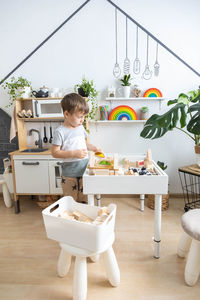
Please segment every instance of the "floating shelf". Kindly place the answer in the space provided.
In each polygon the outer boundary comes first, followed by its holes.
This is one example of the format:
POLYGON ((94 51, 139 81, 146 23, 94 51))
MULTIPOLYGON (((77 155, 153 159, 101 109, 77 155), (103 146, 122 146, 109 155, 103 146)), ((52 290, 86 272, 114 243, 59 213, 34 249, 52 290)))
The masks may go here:
POLYGON ((125 124, 130 123, 144 123, 147 121, 145 120, 100 120, 94 121, 96 120, 90 120, 90 123, 95 123, 93 124, 98 123, 100 124, 101 122, 102 124, 107 123, 127 123, 125 124))
POLYGON ((131 98, 118 97, 120 98, 116 97, 118 98, 112 97, 108 97, 104 100, 111 101, 130 101, 128 100, 133 101, 131 100, 135 101, 139 101, 143 100, 147 101, 152 100, 159 100, 161 101, 165 99, 162 97, 140 97, 136 98, 130 97, 131 98))

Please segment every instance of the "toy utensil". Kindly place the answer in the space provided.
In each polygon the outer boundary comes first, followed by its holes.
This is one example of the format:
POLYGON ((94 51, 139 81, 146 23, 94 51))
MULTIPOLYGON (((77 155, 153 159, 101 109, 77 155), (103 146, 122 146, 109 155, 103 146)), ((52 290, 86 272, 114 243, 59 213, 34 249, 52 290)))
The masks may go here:
POLYGON ((95 156, 103 158, 105 157, 104 153, 100 152, 95 152, 95 156))
POLYGON ((52 128, 50 124, 50 134, 49 143, 52 143, 53 136, 52 135, 52 128))
POLYGON ((49 142, 48 141, 46 134, 46 126, 44 126, 44 133, 43 142, 45 143, 49 142))

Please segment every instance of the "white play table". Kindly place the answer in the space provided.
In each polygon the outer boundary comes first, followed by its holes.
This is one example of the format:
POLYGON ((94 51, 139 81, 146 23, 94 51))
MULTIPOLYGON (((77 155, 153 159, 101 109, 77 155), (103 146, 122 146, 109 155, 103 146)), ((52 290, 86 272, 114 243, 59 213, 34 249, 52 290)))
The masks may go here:
MULTIPOLYGON (((153 160, 153 164, 157 173, 157 175, 148 176, 146 175, 135 176, 131 175, 89 175, 89 171, 87 168, 83 176, 83 193, 88 195, 88 205, 94 205, 94 195, 101 194, 137 194, 141 195, 148 194, 155 194, 154 229, 154 257, 159 259, 159 248, 161 240, 161 221, 162 213, 161 209, 162 201, 162 194, 168 194, 168 176, 153 160)), ((145 155, 119 155, 119 161, 126 157, 131 161, 142 160, 144 159, 145 155)), ((109 156, 113 154, 107 154, 109 156)))

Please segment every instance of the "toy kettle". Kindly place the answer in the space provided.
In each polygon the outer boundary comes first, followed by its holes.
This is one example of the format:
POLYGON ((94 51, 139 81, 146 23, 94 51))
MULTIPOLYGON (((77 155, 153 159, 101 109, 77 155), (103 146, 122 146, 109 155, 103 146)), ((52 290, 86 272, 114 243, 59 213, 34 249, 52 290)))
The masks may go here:
POLYGON ((37 98, 43 98, 48 97, 49 93, 49 89, 47 87, 43 86, 44 87, 41 87, 39 91, 32 91, 32 94, 37 98))

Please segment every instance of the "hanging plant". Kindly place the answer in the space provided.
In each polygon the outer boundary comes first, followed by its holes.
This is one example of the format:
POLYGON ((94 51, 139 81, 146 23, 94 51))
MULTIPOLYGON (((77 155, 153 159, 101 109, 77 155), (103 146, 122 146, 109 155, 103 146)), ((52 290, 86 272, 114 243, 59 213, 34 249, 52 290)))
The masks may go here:
POLYGON ((89 113, 89 118, 92 119, 90 120, 95 119, 96 112, 98 107, 97 106, 97 99, 98 93, 94 85, 93 80, 90 81, 88 80, 83 76, 82 81, 82 83, 78 84, 75 85, 74 90, 75 92, 79 94, 83 97, 84 97, 88 98, 86 99, 88 103, 91 103, 91 109, 89 113))
POLYGON ((3 82, 2 87, 7 90, 8 93, 10 97, 10 101, 8 105, 5 107, 9 107, 12 106, 15 100, 15 99, 20 98, 18 99, 23 98, 23 94, 25 93, 25 87, 30 87, 31 89, 31 82, 30 82, 26 79, 21 76, 17 78, 13 77, 11 77, 10 82, 3 82))

